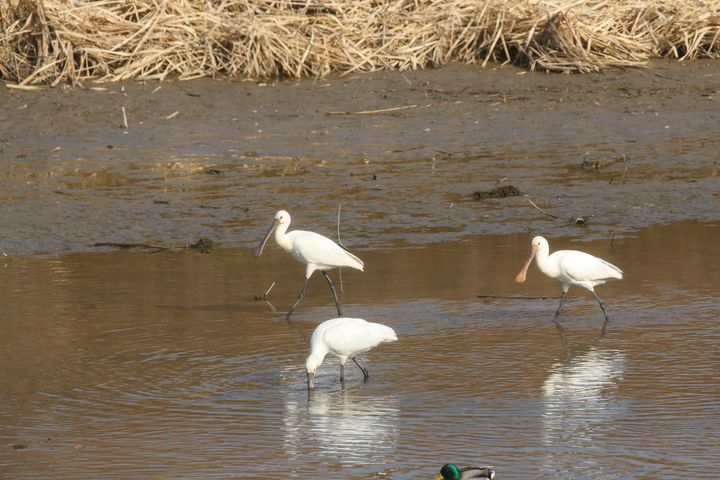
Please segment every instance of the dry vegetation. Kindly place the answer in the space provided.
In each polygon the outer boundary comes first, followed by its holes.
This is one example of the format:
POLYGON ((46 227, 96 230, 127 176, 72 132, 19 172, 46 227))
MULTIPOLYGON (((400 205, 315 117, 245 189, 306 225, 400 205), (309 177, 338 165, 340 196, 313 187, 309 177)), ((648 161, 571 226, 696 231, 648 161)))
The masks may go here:
POLYGON ((230 76, 240 78, 323 76, 332 73, 386 69, 407 70, 440 65, 450 62, 514 62, 533 69, 566 72, 589 72, 613 66, 639 66, 657 56, 684 59, 720 56, 720 0, 697 1, 647 0, 610 0, 580 1, 556 0, 77 0, 0 0, 0 78, 23 85, 77 83, 87 80, 163 79, 169 75, 185 79, 204 76, 230 76))

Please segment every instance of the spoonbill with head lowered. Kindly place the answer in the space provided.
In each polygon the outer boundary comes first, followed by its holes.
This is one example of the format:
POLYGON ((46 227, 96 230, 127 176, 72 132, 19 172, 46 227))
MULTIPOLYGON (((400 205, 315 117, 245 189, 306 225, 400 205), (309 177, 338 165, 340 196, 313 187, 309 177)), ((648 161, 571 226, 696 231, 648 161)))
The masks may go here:
POLYGON ((594 287, 602 284, 611 279, 623 279, 623 271, 606 261, 586 253, 574 250, 558 250, 549 255, 549 244, 543 236, 537 236, 532 239, 532 250, 530 256, 519 273, 515 278, 516 282, 521 283, 525 281, 528 268, 534 257, 539 269, 549 277, 559 280, 562 284, 562 295, 560 303, 554 317, 555 322, 566 299, 569 288, 573 285, 581 286, 592 292, 601 308, 607 323, 608 318, 604 304, 595 292, 594 287))
POLYGON ((309 279, 315 270, 320 270, 329 284, 337 308, 338 316, 342 315, 341 307, 337 297, 334 285, 326 271, 340 267, 350 267, 362 271, 364 267, 362 260, 328 238, 314 232, 298 230, 287 232, 291 219, 290 214, 283 210, 276 212, 273 222, 265 237, 256 248, 254 252, 255 258, 260 256, 270 236, 273 232, 276 243, 283 249, 299 261, 306 264, 306 270, 305 281, 297 300, 285 317, 289 317, 305 296, 309 279))
POLYGON ((382 324, 369 322, 358 318, 341 317, 328 320, 321 323, 314 331, 311 338, 311 352, 306 361, 306 368, 308 389, 312 390, 315 385, 315 374, 317 369, 322 363, 327 354, 332 354, 340 359, 340 382, 344 381, 344 366, 349 357, 363 372, 364 381, 370 377, 368 371, 358 363, 355 357, 360 354, 368 351, 381 343, 396 341, 397 337, 393 329, 382 324))

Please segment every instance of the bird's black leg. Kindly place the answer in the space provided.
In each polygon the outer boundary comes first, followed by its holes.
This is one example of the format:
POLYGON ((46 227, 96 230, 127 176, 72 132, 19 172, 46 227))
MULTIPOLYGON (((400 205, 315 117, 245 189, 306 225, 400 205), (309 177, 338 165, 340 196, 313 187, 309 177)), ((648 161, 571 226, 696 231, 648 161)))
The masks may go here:
POLYGON ((340 318, 342 316, 342 312, 340 304, 337 297, 335 288, 333 283, 329 275, 324 271, 322 271, 322 273, 326 279, 331 289, 332 294, 335 302, 336 304, 338 315, 340 318))
POLYGON ((364 379, 366 382, 369 378, 369 374, 367 369, 361 366, 358 362, 355 357, 352 357, 353 362, 360 368, 363 373, 364 379))
POLYGON ((602 327, 601 337, 604 337, 606 333, 609 320, 604 304, 597 294, 596 294, 594 290, 592 292, 601 308, 605 318, 605 320, 602 327))
POLYGON ((560 304, 554 316, 553 321, 557 323, 558 318, 563 305, 566 299, 567 293, 567 291, 563 291, 560 304))
POLYGON ((303 299, 304 298, 307 287, 310 278, 306 278, 305 282, 296 302, 295 303, 291 308, 286 315, 286 319, 290 320, 289 319, 291 315, 295 309, 300 303, 303 299))
POLYGON ((592 292, 596 299, 598 303, 602 310, 606 320, 608 320, 608 316, 603 302, 602 301, 599 297, 594 290, 592 292))

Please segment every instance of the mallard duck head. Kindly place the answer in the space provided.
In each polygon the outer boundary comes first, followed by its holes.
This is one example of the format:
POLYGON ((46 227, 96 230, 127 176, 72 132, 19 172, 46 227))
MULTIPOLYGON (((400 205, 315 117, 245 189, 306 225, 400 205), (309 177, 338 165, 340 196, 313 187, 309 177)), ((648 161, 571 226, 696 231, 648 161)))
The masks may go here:
POLYGON ((489 467, 477 468, 479 467, 472 467, 460 468, 453 464, 445 464, 441 469, 439 475, 435 477, 435 480, 467 480, 479 478, 487 478, 492 480, 495 475, 495 471, 489 467))
POLYGON ((439 473, 434 480, 458 480, 462 477, 459 469, 456 465, 452 464, 444 464, 439 473))

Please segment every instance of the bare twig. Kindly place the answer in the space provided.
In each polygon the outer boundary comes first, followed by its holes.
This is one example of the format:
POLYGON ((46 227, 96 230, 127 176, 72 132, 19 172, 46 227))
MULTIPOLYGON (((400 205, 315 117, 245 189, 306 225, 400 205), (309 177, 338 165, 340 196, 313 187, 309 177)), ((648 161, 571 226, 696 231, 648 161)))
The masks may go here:
POLYGON ((265 302, 268 306, 270 309, 272 313, 278 313, 278 311, 276 307, 274 307, 274 306, 269 300, 265 300, 265 302))
POLYGON ((267 302, 267 299, 268 295, 275 285, 276 282, 273 282, 264 294, 264 298, 267 302))
POLYGON ((43 90, 47 87, 32 85, 25 85, 6 83, 6 87, 10 89, 22 90, 29 91, 38 91, 43 90))
POLYGON ((620 183, 623 184, 624 182, 624 180, 628 170, 628 167, 626 166, 623 171, 623 172, 620 183))
MULTIPOLYGON (((409 105, 400 107, 396 107, 374 110, 356 111, 352 112, 344 111, 331 111, 326 113, 326 115, 371 115, 384 113, 402 110, 416 108, 418 107, 417 103, 412 105, 409 105)), ((428 107, 431 105, 426 105, 422 107, 428 107)))
POLYGON ((343 244, 341 240, 340 229, 340 220, 341 208, 341 204, 338 204, 337 221, 337 232, 338 244, 344 248, 346 248, 343 244))
POLYGON ((122 249, 132 249, 134 248, 151 249, 159 251, 169 250, 171 247, 167 245, 159 244, 137 243, 106 242, 97 242, 93 245, 96 247, 110 247, 122 249))
POLYGON ((536 205, 529 197, 530 196, 525 195, 526 200, 536 209, 545 215, 552 218, 556 219, 560 217, 558 217, 543 210, 536 205))
POLYGON ((122 113, 123 117, 123 122, 122 127, 127 130, 128 128, 128 123, 127 119, 126 110, 124 106, 121 106, 122 113))
POLYGON ((520 299, 524 300, 526 299, 531 300, 529 299, 535 300, 535 299, 539 300, 554 299, 560 298, 553 296, 510 296, 488 295, 478 295, 477 298, 503 299, 520 299))
MULTIPOLYGON (((338 204, 337 223, 337 231, 338 243, 342 248, 347 249, 343 244, 341 240, 340 229, 340 222, 341 204, 338 204)), ((344 297, 344 289, 342 275, 342 268, 338 268, 338 272, 339 280, 340 285, 341 297, 344 297)))
POLYGON ((193 249, 197 250, 201 253, 210 253, 214 247, 214 243, 212 240, 201 238, 196 242, 191 244, 173 245, 162 243, 151 243, 111 242, 98 242, 94 243, 94 247, 108 247, 120 249, 150 249, 158 251, 162 251, 174 249, 178 250, 183 249, 193 249))

